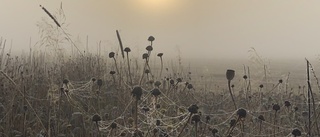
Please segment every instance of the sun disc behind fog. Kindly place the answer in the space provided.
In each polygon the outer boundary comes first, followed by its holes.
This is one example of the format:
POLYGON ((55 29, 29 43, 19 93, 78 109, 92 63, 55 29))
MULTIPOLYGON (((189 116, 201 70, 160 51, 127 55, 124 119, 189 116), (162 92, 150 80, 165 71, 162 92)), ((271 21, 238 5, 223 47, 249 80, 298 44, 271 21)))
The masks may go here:
POLYGON ((141 9, 147 12, 156 13, 165 13, 175 11, 178 6, 176 0, 137 0, 136 3, 137 1, 136 5, 137 3, 141 9))

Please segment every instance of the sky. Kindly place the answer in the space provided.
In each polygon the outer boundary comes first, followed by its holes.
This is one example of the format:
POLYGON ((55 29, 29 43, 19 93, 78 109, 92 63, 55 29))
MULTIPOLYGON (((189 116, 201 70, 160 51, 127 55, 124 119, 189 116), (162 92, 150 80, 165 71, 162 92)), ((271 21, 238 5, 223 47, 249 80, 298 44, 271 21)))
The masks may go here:
MULTIPOLYGON (((29 42, 31 37, 32 45, 40 39, 39 29, 36 25, 43 17, 52 21, 38 5, 44 6, 50 12, 55 14, 60 7, 61 2, 66 16, 67 30, 73 40, 80 39, 81 43, 86 43, 86 37, 89 37, 90 52, 96 52, 97 45, 101 40, 102 52, 107 53, 118 48, 118 43, 115 31, 119 30, 125 47, 130 47, 132 51, 142 55, 144 48, 149 45, 147 38, 151 35, 155 37, 154 48, 154 52, 163 52, 165 56, 181 56, 185 58, 228 59, 247 59, 250 53, 248 51, 253 46, 261 56, 271 59, 292 59, 317 58, 320 51, 320 1, 316 0, 310 0, 306 1, 298 0, 67 0, 63 1, 57 0, 0 0, 0 37, 7 40, 9 46, 12 40, 12 49, 18 52, 29 49, 29 42)), ((82 45, 78 45, 82 51, 86 48, 82 45)))

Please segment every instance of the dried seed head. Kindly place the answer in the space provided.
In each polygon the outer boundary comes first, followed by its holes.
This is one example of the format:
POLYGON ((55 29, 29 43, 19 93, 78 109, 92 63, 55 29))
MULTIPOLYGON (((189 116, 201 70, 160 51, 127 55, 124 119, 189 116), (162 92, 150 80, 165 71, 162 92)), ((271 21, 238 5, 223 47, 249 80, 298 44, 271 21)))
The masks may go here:
POLYGON ((97 84, 100 88, 101 87, 103 83, 102 79, 98 79, 97 84))
POLYGON ((191 121, 196 122, 194 123, 198 123, 201 119, 200 115, 196 114, 197 115, 193 115, 191 121))
POLYGON ((278 111, 280 110, 280 106, 278 104, 274 104, 273 106, 273 110, 278 111))
POLYGON ((161 82, 159 81, 157 81, 153 84, 157 87, 159 87, 161 84, 161 82))
POLYGON ((279 81, 280 84, 284 82, 283 81, 281 78, 279 81))
POLYGON ((139 86, 135 86, 132 91, 133 92, 131 92, 134 98, 135 96, 137 100, 140 100, 143 92, 141 91, 143 91, 141 87, 139 86))
POLYGON ((239 118, 245 118, 246 117, 246 113, 247 113, 245 109, 240 108, 240 109, 237 110, 237 114, 239 118))
POLYGON ((298 111, 298 107, 296 105, 294 108, 295 111, 298 111))
POLYGON ((109 126, 113 129, 117 128, 117 124, 114 122, 109 126))
POLYGON ((208 123, 210 120, 210 116, 208 116, 210 115, 206 116, 206 122, 208 123))
POLYGON ((23 108, 24 112, 27 112, 28 108, 28 106, 24 105, 23 108))
POLYGON ((94 78, 90 79, 94 82, 96 81, 96 78, 94 78))
POLYGON ((264 87, 263 84, 260 84, 259 87, 262 88, 264 87))
POLYGON ((174 80, 172 79, 169 81, 172 86, 174 84, 174 80))
POLYGON ((233 84, 232 83, 231 88, 234 88, 236 86, 233 84))
POLYGON ((299 129, 295 129, 292 131, 292 135, 294 135, 296 137, 297 136, 301 136, 301 131, 299 129))
POLYGON ((92 120, 92 121, 98 123, 96 122, 101 121, 101 119, 100 115, 97 114, 93 115, 92 120))
POLYGON ((161 93, 161 91, 157 88, 153 88, 155 89, 151 90, 151 94, 155 96, 156 97, 160 95, 161 93))
POLYGON ((160 104, 156 104, 156 109, 159 109, 161 107, 160 104))
POLYGON ((163 55, 163 53, 158 53, 157 55, 158 57, 162 57, 163 55))
POLYGON ((152 42, 156 39, 152 36, 149 36, 148 39, 148 41, 152 42))
POLYGON ((177 82, 182 82, 182 78, 177 78, 177 82))
POLYGON ((248 78, 247 75, 244 75, 243 78, 244 79, 246 80, 248 78))
POLYGON ((265 121, 265 119, 263 115, 259 115, 258 118, 261 122, 264 121, 265 121))
POLYGON ((146 112, 150 111, 150 110, 147 106, 143 106, 142 109, 145 113, 146 112))
POLYGON ((124 137, 125 135, 126 137, 126 133, 124 131, 120 133, 120 136, 124 137))
POLYGON ((217 134, 218 132, 219 131, 215 128, 214 127, 211 131, 213 135, 217 134))
POLYGON ((113 75, 117 72, 114 71, 110 71, 110 74, 113 75))
POLYGON ((159 126, 160 126, 161 122, 160 120, 156 120, 156 125, 159 126))
POLYGON ((228 69, 226 73, 226 78, 230 81, 234 78, 235 74, 235 71, 230 69, 228 69))
POLYGON ((135 120, 131 117, 129 117, 128 120, 127 120, 130 125, 132 125, 134 121, 135 120))
POLYGON ((69 82, 69 80, 65 79, 62 81, 64 82, 62 83, 67 85, 69 82))
POLYGON ((236 122, 236 120, 235 119, 231 119, 229 125, 230 123, 230 127, 231 127, 235 126, 236 122))
POLYGON ((149 46, 146 47, 146 50, 150 52, 151 51, 153 50, 153 47, 149 45, 149 46))
POLYGON ((109 54, 109 58, 114 58, 115 54, 114 52, 110 52, 109 54))
POLYGON ((187 87, 189 90, 193 89, 193 85, 192 84, 188 84, 187 87))
POLYGON ((292 104, 288 101, 285 101, 284 103, 286 107, 290 107, 291 105, 292 104))
POLYGON ((188 111, 192 114, 194 114, 198 112, 199 107, 195 104, 191 105, 188 109, 188 111))
POLYGON ((151 70, 147 69, 145 71, 146 74, 150 73, 150 71, 151 70))
POLYGON ((131 52, 131 49, 128 47, 127 47, 123 50, 128 53, 129 52, 131 52))
POLYGON ((143 59, 146 59, 150 56, 146 53, 144 53, 142 56, 143 59))

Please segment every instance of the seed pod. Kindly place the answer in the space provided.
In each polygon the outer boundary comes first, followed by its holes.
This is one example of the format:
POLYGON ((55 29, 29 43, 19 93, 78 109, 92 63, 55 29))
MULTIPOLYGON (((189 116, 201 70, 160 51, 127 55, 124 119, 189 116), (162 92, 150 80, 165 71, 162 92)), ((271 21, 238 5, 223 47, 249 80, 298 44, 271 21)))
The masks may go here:
POLYGON ((134 98, 135 96, 137 100, 140 100, 143 92, 142 93, 142 88, 139 86, 135 86, 132 91, 133 92, 131 92, 134 98))
POLYGON ((28 108, 28 106, 24 105, 23 108, 24 112, 27 112, 28 108))
POLYGON ((193 114, 197 113, 199 108, 197 105, 193 104, 194 105, 191 105, 188 109, 189 112, 193 114))
POLYGON ((103 83, 102 79, 98 79, 97 84, 100 88, 101 87, 103 83))
POLYGON ((110 74, 113 75, 117 72, 114 71, 110 71, 110 74))
POLYGON ((93 83, 94 82, 96 81, 96 78, 93 78, 91 79, 93 83))
POLYGON ((109 54, 109 58, 114 58, 115 54, 114 52, 110 52, 109 54))
POLYGON ((182 78, 177 78, 177 82, 182 82, 182 78))
POLYGON ((156 39, 152 36, 149 36, 148 39, 148 41, 152 42, 156 39))
POLYGON ((193 89, 193 85, 192 84, 188 84, 187 87, 189 90, 193 89))
POLYGON ((230 69, 228 69, 226 73, 226 78, 230 81, 234 78, 235 74, 235 71, 230 69))
POLYGON ((245 109, 240 108, 240 109, 237 110, 237 114, 239 118, 245 118, 246 117, 246 113, 247 113, 245 109))
POLYGON ((210 120, 210 116, 206 116, 206 121, 209 122, 210 120))
POLYGON ((301 131, 299 129, 295 129, 292 131, 292 135, 294 135, 296 137, 297 136, 301 136, 301 131))
POLYGON ((284 82, 283 81, 281 78, 279 81, 280 84, 284 82))
POLYGON ((123 50, 128 53, 129 52, 131 52, 131 49, 128 47, 127 47, 123 50))
POLYGON ((157 88, 153 88, 155 89, 151 90, 151 94, 155 96, 156 97, 160 95, 161 93, 161 91, 157 88))
POLYGON ((211 131, 213 135, 217 134, 218 132, 219 131, 215 128, 214 127, 211 131))
POLYGON ((230 127, 231 127, 235 126, 236 122, 236 120, 235 119, 231 119, 229 125, 230 123, 230 127))
POLYGON ((156 120, 156 125, 159 126, 160 126, 161 122, 160 120, 156 120))
POLYGON ((159 81, 157 81, 153 84, 157 87, 159 87, 161 84, 161 82, 159 81))
POLYGON ((248 78, 247 75, 244 75, 243 78, 244 79, 246 80, 248 78))
POLYGON ((150 73, 150 70, 146 69, 145 72, 146 74, 150 73))
POLYGON ((174 80, 172 79, 169 81, 172 86, 174 84, 174 80))
POLYGON ((264 121, 265 121, 265 119, 263 115, 259 115, 258 118, 261 122, 264 121))
POLYGON ((295 109, 293 110, 298 111, 298 107, 297 106, 293 108, 295 109))
POLYGON ((117 128, 117 124, 113 122, 113 123, 109 126, 113 129, 117 128))
POLYGON ((150 56, 146 53, 144 53, 142 56, 143 59, 146 59, 150 56))
POLYGON ((280 106, 278 104, 274 104, 273 106, 273 110, 278 111, 280 110, 280 106))
POLYGON ((264 87, 263 84, 260 84, 259 87, 262 88, 264 87))
POLYGON ((149 46, 146 47, 146 50, 150 52, 151 51, 153 50, 153 47, 149 45, 149 46))
POLYGON ((163 55, 163 53, 158 53, 157 55, 158 57, 162 57, 163 55))
POLYGON ((290 107, 291 105, 292 104, 288 101, 285 101, 284 103, 286 107, 290 107))
POLYGON ((62 81, 64 82, 62 83, 67 85, 69 82, 69 80, 65 79, 62 81))
POLYGON ((121 136, 123 137, 127 135, 126 134, 125 132, 121 132, 120 135, 121 136))
POLYGON ((146 106, 145 105, 142 109, 145 113, 151 110, 146 106))
POLYGON ((93 115, 92 120, 92 121, 98 123, 96 122, 101 121, 101 119, 100 115, 97 114, 93 115))
POLYGON ((191 119, 191 121, 195 122, 196 123, 197 123, 201 120, 200 115, 196 114, 197 115, 193 115, 191 119))

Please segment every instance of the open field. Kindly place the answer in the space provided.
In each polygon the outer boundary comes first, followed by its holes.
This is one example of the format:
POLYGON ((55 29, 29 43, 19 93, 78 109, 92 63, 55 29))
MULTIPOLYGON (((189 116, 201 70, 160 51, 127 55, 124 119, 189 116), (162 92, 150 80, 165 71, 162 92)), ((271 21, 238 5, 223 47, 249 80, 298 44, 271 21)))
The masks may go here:
POLYGON ((161 137, 170 136, 174 137, 181 136, 288 136, 301 133, 305 137, 309 131, 313 136, 319 135, 319 120, 318 85, 314 76, 314 71, 310 72, 315 104, 311 103, 311 107, 309 111, 307 100, 306 65, 291 62, 269 63, 263 64, 255 62, 250 59, 246 61, 235 61, 204 60, 200 61, 168 59, 152 50, 146 50, 142 57, 134 56, 126 47, 124 59, 120 53, 111 52, 105 55, 86 54, 71 56, 64 54, 46 54, 42 52, 34 52, 24 55, 12 57, 8 54, 2 56, 0 83, 1 81, 0 130, 1 136, 7 137, 16 136, 73 136, 77 137, 82 136, 130 136, 161 137), (226 75, 227 69, 234 69, 236 74, 234 78, 226 75), (231 93, 228 89, 228 76, 230 81, 231 93), (151 55, 157 58, 151 59, 151 55), (235 98, 233 103, 231 96, 235 98), (311 112, 310 118, 307 116, 311 112), (243 65, 247 63, 251 65, 243 65))

